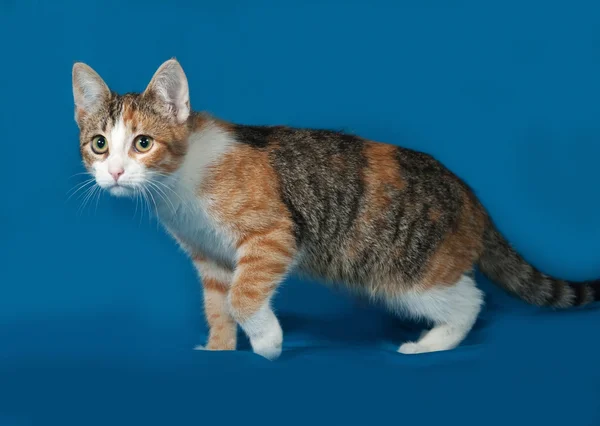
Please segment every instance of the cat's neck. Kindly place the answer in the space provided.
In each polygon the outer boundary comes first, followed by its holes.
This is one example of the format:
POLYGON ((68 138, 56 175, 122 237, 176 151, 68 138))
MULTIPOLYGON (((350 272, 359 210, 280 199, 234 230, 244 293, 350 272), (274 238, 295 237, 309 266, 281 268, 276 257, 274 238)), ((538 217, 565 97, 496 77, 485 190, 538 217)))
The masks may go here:
POLYGON ((191 185, 196 188, 205 179, 211 165, 218 163, 224 154, 226 154, 235 142, 234 138, 230 130, 230 125, 201 112, 200 114, 194 114, 194 124, 191 132, 188 138, 188 150, 182 164, 176 172, 180 182, 186 185, 191 185))
POLYGON ((235 141, 230 131, 230 125, 203 113, 196 113, 190 118, 192 130, 188 138, 188 150, 180 167, 163 182, 170 187, 172 194, 169 200, 163 201, 167 204, 174 203, 175 199, 183 198, 188 202, 201 195, 201 189, 203 184, 209 176, 211 165, 217 164, 233 145, 235 141))

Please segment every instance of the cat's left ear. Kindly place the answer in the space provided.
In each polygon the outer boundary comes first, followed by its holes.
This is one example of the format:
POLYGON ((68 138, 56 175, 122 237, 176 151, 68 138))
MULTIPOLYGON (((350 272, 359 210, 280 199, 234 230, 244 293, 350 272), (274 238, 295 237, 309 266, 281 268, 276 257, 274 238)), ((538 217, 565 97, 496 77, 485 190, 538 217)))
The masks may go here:
POLYGON ((188 118, 190 114, 189 90, 186 76, 181 66, 178 61, 174 59, 170 59, 162 64, 156 72, 144 93, 144 96, 152 96, 154 101, 158 103, 159 109, 167 116, 174 119, 180 124, 185 122, 188 118))

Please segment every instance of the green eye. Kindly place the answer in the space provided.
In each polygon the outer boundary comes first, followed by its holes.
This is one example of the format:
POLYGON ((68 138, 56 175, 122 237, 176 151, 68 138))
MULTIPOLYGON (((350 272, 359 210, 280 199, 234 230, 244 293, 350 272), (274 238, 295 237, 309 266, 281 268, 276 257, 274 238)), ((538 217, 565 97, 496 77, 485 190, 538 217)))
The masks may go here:
POLYGON ((149 151, 152 147, 154 142, 152 138, 148 136, 144 135, 141 135, 136 137, 134 141, 134 145, 133 145, 136 151, 141 152, 145 152, 149 151))
POLYGON ((99 135, 96 135, 92 140, 92 150, 97 154, 102 154, 108 151, 108 144, 106 140, 103 136, 99 135))

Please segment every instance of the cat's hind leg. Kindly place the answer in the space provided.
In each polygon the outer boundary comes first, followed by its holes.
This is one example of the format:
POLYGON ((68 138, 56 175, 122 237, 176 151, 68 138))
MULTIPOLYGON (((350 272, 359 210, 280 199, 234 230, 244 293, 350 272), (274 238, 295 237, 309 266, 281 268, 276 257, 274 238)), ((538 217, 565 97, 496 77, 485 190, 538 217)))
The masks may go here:
POLYGON ((434 325, 432 329, 422 334, 416 342, 407 342, 401 345, 397 351, 406 354, 415 354, 429 352, 449 350, 459 345, 469 332, 473 326, 481 309, 483 302, 483 292, 477 288, 474 279, 464 274, 454 285, 441 285, 422 291, 413 290, 402 295, 392 308, 403 311, 414 317, 421 318, 431 321, 434 325))

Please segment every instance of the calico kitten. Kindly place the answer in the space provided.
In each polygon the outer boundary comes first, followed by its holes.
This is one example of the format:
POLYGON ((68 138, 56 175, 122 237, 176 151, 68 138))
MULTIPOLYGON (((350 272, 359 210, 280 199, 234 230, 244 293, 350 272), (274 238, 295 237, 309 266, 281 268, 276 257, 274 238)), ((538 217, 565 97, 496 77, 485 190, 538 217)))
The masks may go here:
POLYGON ((331 283, 345 285, 354 292, 382 302, 392 310, 431 321, 433 327, 417 341, 404 343, 398 352, 412 354, 456 348, 472 327, 483 303, 483 294, 476 286, 471 273, 474 265, 505 289, 533 304, 564 308, 600 300, 600 280, 576 284, 548 276, 526 262, 499 233, 481 204, 466 184, 429 155, 333 131, 237 125, 191 111, 186 77, 177 60, 168 60, 157 70, 144 93, 118 95, 88 66, 79 62, 72 67, 76 118, 80 131, 80 149, 84 164, 99 186, 116 196, 133 196, 140 192, 153 194, 160 221, 190 256, 202 280, 205 310, 210 332, 206 350, 235 350, 237 323, 249 337, 254 352, 271 359, 281 354, 282 330, 269 304, 272 296, 287 274, 297 270, 331 283))

